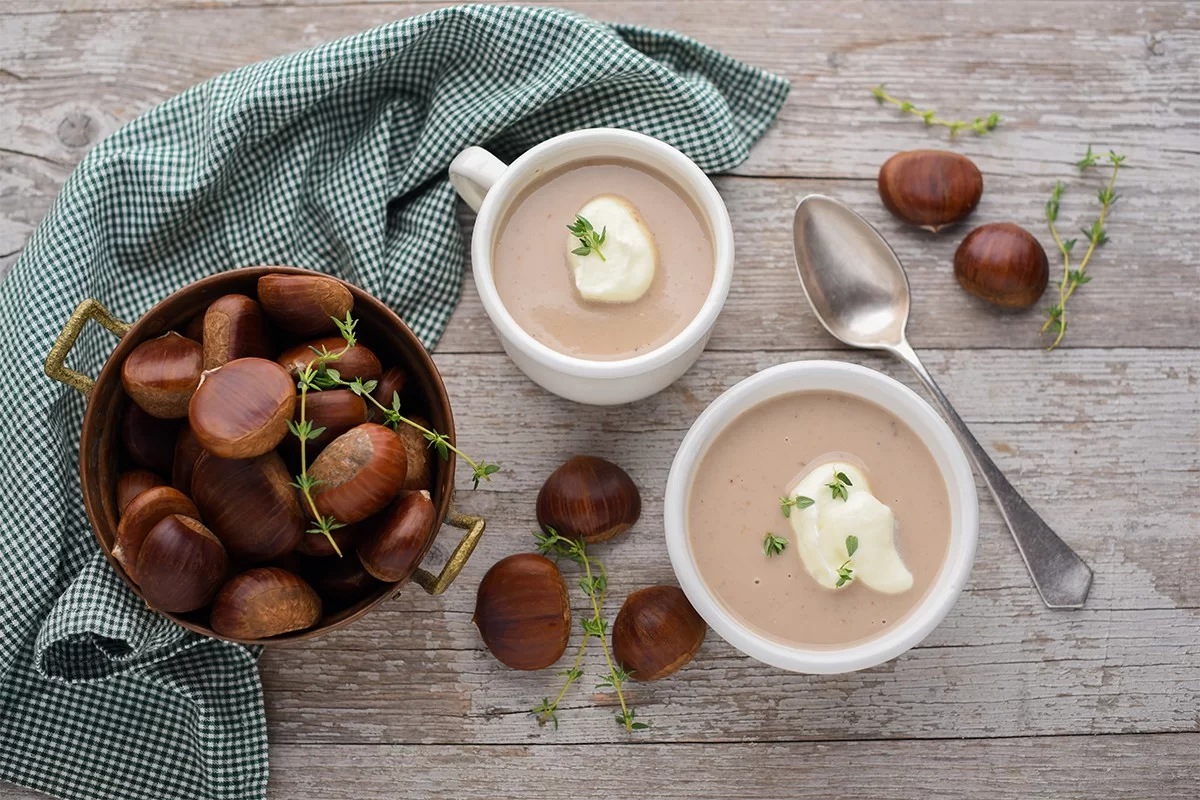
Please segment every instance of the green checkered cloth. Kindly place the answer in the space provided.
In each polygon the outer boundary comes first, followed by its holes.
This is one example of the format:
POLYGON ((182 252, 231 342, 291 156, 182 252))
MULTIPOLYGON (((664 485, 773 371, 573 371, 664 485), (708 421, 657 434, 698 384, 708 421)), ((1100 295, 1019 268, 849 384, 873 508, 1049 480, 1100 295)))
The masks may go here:
MULTIPOLYGON (((449 162, 465 146, 480 144, 509 160, 545 138, 584 127, 613 126, 637 130, 673 143, 709 172, 737 166, 779 111, 788 90, 786 82, 674 33, 602 24, 562 10, 477 6, 442 9, 309 50, 238 69, 197 86, 143 115, 96 147, 75 171, 0 290, 0 344, 9 355, 0 386, 0 688, 0 778, 70 798, 260 798, 267 792, 267 738, 256 650, 196 636, 148 610, 121 582, 97 549, 80 498, 76 459, 85 398, 41 375, 42 362, 74 305, 96 296, 122 319, 134 320, 165 295, 211 273, 252 264, 292 264, 326 271, 354 282, 394 307, 429 348, 435 344, 460 294, 466 251, 446 173, 449 162)), ((90 325, 73 350, 75 368, 96 375, 115 342, 107 332, 90 325)))

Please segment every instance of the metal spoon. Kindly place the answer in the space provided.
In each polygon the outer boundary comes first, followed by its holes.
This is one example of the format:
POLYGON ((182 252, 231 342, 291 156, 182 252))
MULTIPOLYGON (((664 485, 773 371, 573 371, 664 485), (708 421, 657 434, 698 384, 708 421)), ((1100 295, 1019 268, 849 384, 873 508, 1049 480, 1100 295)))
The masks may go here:
POLYGON ((862 217, 838 201, 819 195, 809 195, 800 202, 795 213, 793 234, 797 270, 806 295, 818 319, 833 336, 853 347, 886 350, 907 363, 920 379, 958 437, 991 492, 1045 604, 1052 609, 1082 608, 1092 583, 1092 570, 1040 517, 1015 490, 967 428, 906 341, 905 331, 910 305, 910 292, 906 275, 897 256, 877 230, 862 217))

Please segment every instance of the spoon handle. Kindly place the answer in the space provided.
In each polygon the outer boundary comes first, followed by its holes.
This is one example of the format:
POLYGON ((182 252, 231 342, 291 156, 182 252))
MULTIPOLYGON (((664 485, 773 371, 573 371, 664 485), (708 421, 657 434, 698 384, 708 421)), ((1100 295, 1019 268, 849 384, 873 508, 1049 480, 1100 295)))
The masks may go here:
POLYGON ((1041 518, 1009 482, 977 441, 941 391, 907 342, 903 342, 890 351, 910 366, 929 392, 963 445, 994 498, 1043 601, 1050 609, 1074 609, 1083 607, 1092 581, 1092 570, 1041 518))

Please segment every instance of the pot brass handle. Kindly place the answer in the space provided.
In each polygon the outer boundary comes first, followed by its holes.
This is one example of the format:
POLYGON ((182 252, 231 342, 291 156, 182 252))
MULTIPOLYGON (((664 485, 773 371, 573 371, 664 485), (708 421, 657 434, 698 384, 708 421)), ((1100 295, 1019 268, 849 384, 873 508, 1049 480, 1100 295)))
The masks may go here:
POLYGON ((65 361, 87 321, 93 319, 120 338, 130 330, 131 325, 114 317, 102 303, 92 297, 82 301, 70 316, 47 356, 44 368, 45 374, 52 379, 65 384, 87 396, 90 392, 95 380, 66 366, 65 361))
POLYGON ((417 569, 413 575, 412 580, 419 585, 430 595, 441 595, 457 577, 471 555, 484 531, 486 522, 483 517, 460 513, 451 505, 446 522, 454 527, 466 530, 466 532, 437 576, 423 569, 417 569))

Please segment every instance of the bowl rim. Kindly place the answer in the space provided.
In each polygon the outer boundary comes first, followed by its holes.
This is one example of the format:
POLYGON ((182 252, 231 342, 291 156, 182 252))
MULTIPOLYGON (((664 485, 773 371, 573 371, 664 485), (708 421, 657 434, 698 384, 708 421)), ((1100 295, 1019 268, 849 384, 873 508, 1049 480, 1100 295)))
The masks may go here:
MULTIPOLYGON (((565 133, 537 144, 510 163, 486 194, 478 212, 471 242, 472 274, 486 314, 503 339, 541 367, 568 376, 592 379, 623 379, 660 369, 680 358, 710 331, 727 299, 734 270, 734 237, 727 207, 708 175, 684 153, 662 140, 630 130, 615 128, 589 128, 565 133), (703 304, 683 330, 657 348, 630 358, 599 361, 564 354, 538 341, 515 321, 501 300, 492 275, 492 245, 510 203, 544 161, 571 149, 613 147, 612 158, 623 158, 663 172, 655 163, 668 163, 680 177, 669 175, 698 204, 713 237, 713 281, 703 304)), ((568 160, 599 157, 586 154, 568 160)))
POLYGON ((955 435, 933 407, 909 388, 881 372, 855 364, 824 360, 784 363, 755 373, 722 393, 697 418, 682 441, 671 466, 664 499, 664 525, 667 550, 678 581, 697 611, 720 636, 740 651, 764 663, 792 671, 819 674, 844 673, 872 667, 895 658, 920 642, 946 617, 969 579, 978 540, 978 501, 972 469, 955 435), (880 405, 914 430, 935 458, 945 482, 951 505, 951 540, 946 560, 925 597, 900 621, 873 638, 843 647, 807 647, 785 644, 747 626, 718 599, 699 574, 687 532, 687 502, 696 469, 715 437, 743 412, 771 398, 799 391, 836 391, 880 405))
MULTIPOLYGON (((435 393, 425 399, 432 412, 440 407, 450 442, 456 442, 455 424, 449 396, 432 356, 408 326, 389 306, 360 287, 336 276, 309 268, 278 265, 257 265, 232 269, 206 276, 171 292, 134 321, 112 350, 100 371, 88 396, 80 436, 79 463, 81 490, 86 513, 96 540, 112 567, 131 590, 144 601, 141 590, 115 558, 102 533, 102 528, 110 529, 109 538, 115 540, 115 525, 109 525, 107 511, 116 520, 115 510, 103 508, 103 496, 115 496, 115 486, 99 487, 103 466, 93 469, 91 454, 100 441, 102 428, 120 419, 120 415, 110 415, 102 403, 92 401, 111 380, 120 383, 120 366, 131 350, 143 341, 181 327, 182 323, 170 324, 159 317, 190 295, 214 291, 213 299, 233 292, 219 289, 224 284, 254 279, 270 274, 314 275, 333 279, 346 286, 354 297, 356 311, 364 304, 394 325, 398 334, 411 348, 417 363, 407 364, 411 369, 425 371, 435 393), (99 491, 88 490, 95 483, 99 491)), ((220 635, 209 626, 199 624, 178 614, 147 607, 184 628, 214 639, 249 645, 274 644, 312 639, 348 625, 398 594, 412 575, 398 582, 382 582, 373 595, 359 601, 357 608, 332 622, 263 639, 243 639, 220 635)), ((429 532, 418 566, 427 554, 447 518, 452 500, 456 457, 452 450, 444 462, 434 491, 437 525, 429 532)), ((114 479, 121 472, 113 470, 114 479)))

